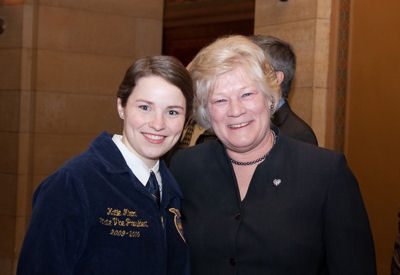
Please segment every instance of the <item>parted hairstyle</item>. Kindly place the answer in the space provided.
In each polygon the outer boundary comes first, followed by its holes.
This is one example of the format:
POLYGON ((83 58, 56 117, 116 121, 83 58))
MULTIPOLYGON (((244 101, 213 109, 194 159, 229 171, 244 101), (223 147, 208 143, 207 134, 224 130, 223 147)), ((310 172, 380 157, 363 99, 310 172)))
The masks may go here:
POLYGON ((122 108, 126 106, 128 99, 140 78, 151 76, 158 76, 162 78, 166 81, 179 88, 184 96, 186 101, 186 118, 188 118, 192 111, 194 94, 193 93, 193 84, 189 73, 180 61, 174 57, 170 56, 151 56, 139 59, 130 66, 127 71, 117 93, 117 96, 121 101, 122 108))
POLYGON ((280 100, 281 95, 279 86, 277 84, 276 76, 268 60, 264 54, 261 48, 254 43, 247 37, 240 35, 233 35, 220 38, 202 49, 195 57, 189 65, 189 71, 192 77, 195 92, 194 105, 194 117, 199 124, 206 129, 211 129, 210 115, 207 106, 208 99, 216 82, 217 77, 224 73, 232 71, 240 66, 247 75, 258 87, 272 103, 272 107, 270 110, 270 116, 274 113, 280 100))
POLYGON ((281 84, 281 91, 283 97, 288 98, 291 88, 292 81, 294 77, 296 68, 296 56, 290 44, 277 38, 272 36, 259 35, 255 35, 250 37, 250 39, 263 49, 264 52, 270 60, 272 66, 275 71, 282 71, 284 75, 284 78, 281 84))

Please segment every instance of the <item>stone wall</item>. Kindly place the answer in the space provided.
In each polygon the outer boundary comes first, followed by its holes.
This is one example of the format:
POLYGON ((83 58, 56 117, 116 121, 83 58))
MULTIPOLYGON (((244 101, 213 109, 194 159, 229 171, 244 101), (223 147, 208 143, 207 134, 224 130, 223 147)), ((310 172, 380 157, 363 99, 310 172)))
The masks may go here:
POLYGON ((0 5, 0 16, 5 20, 6 26, 4 33, 0 35, 0 149, 2 153, 0 157, 0 225, 2 233, 0 237, 0 274, 13 274, 20 249, 31 212, 31 199, 34 190, 41 181, 57 169, 68 159, 87 148, 88 143, 102 131, 121 132, 121 124, 116 112, 116 91, 125 71, 135 58, 146 55, 161 54, 163 5, 163 0, 94 0, 84 1, 50 0, 37 1, 29 0, 3 0, 0 5))
POLYGON ((289 100, 294 111, 312 127, 317 137, 320 146, 325 146, 326 134, 326 118, 328 83, 330 35, 331 21, 331 0, 319 0, 275 1, 256 0, 255 17, 255 25, 254 34, 260 34, 273 35, 288 42, 292 45, 297 56, 297 69, 295 79, 292 85, 292 90, 289 100))

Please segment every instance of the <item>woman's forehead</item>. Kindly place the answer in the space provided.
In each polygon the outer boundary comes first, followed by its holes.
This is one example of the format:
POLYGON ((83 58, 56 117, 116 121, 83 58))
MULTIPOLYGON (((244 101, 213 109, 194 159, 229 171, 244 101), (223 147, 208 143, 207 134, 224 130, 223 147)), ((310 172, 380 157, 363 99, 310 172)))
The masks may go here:
POLYGON ((214 90, 220 88, 224 86, 235 86, 239 87, 240 86, 245 87, 254 86, 255 83, 249 75, 247 71, 245 70, 240 66, 233 70, 223 73, 217 76, 215 82, 213 91, 214 90))

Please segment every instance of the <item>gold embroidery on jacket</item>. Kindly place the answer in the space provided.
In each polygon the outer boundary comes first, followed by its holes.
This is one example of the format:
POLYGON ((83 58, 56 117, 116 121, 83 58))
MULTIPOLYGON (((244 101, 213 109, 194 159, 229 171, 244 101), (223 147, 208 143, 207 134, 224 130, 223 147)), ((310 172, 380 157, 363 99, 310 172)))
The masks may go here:
POLYGON ((177 231, 181 237, 184 242, 186 243, 186 241, 183 234, 183 229, 181 221, 181 215, 179 210, 175 208, 169 208, 169 211, 174 214, 174 221, 177 231))
POLYGON ((99 223, 103 225, 108 227, 112 227, 109 232, 109 235, 113 236, 122 237, 138 238, 141 236, 141 232, 132 228, 149 228, 148 220, 135 219, 133 218, 138 218, 137 212, 126 208, 122 209, 113 208, 108 206, 106 209, 106 218, 99 217, 99 223))

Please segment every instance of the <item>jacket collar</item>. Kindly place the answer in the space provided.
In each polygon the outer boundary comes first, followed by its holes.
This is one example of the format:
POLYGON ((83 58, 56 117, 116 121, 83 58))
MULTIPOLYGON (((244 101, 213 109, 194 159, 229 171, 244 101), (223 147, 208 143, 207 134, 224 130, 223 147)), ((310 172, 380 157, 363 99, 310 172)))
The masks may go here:
MULTIPOLYGON (((107 172, 115 174, 127 173, 131 173, 131 171, 118 148, 112 139, 112 134, 104 131, 89 145, 90 149, 97 157, 106 168, 107 172)), ((168 201, 174 196, 179 196, 177 197, 182 198, 182 194, 174 178, 167 167, 164 161, 160 160, 160 164, 159 169, 161 176, 163 184, 163 200, 168 201)))
POLYGON ((90 149, 97 157, 106 168, 107 172, 112 173, 120 173, 129 172, 130 170, 117 146, 115 144, 112 139, 112 134, 108 133, 109 132, 104 131, 89 145, 90 149))
POLYGON ((289 105, 288 102, 285 102, 274 114, 271 120, 273 124, 279 127, 280 126, 284 123, 288 116, 291 110, 289 105))

